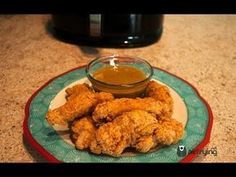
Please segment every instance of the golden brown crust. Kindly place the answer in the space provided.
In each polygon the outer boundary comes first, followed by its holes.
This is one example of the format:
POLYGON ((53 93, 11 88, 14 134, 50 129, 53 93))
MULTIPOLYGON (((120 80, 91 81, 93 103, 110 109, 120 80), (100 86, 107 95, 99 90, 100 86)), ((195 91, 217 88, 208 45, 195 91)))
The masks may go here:
POLYGON ((95 93, 95 97, 97 101, 98 104, 101 103, 108 101, 114 100, 114 96, 110 93, 104 92, 98 92, 100 93, 95 93))
POLYGON ((147 152, 158 145, 169 145, 175 143, 181 139, 183 134, 183 128, 182 124, 177 121, 173 119, 156 120, 156 117, 150 114, 145 111, 139 110, 127 112, 119 116, 111 122, 105 124, 99 127, 96 132, 95 138, 91 144, 90 148, 91 152, 98 154, 102 153, 107 154, 113 156, 120 156, 126 147, 132 147, 141 152, 147 152))
POLYGON ((116 99, 111 101, 102 103, 97 105, 92 115, 92 117, 94 121, 99 123, 112 121, 115 117, 121 115, 122 113, 134 110, 144 110, 150 113, 152 113, 156 115, 160 115, 167 110, 164 109, 166 109, 161 102, 159 102, 152 98, 138 98, 134 99, 130 98, 119 98, 121 99, 116 99))
POLYGON ((101 93, 95 93, 91 91, 87 90, 86 91, 87 86, 83 84, 84 85, 78 85, 74 86, 71 90, 67 90, 67 92, 70 96, 67 102, 63 105, 53 110, 49 110, 46 116, 47 121, 51 124, 60 124, 62 125, 72 121, 76 118, 78 118, 89 115, 94 109, 97 104, 100 103, 114 99, 113 95, 109 93, 99 92, 101 93), (79 95, 78 90, 82 90, 80 94, 79 95))
POLYGON ((71 137, 77 149, 87 149, 96 154, 105 154, 117 157, 117 156, 121 156, 124 150, 129 147, 134 148, 138 151, 144 153, 148 152, 153 148, 165 145, 170 145, 178 142, 183 136, 184 129, 181 123, 171 117, 173 110, 173 100, 167 87, 157 83, 154 81, 150 81, 145 91, 147 97, 143 98, 126 98, 114 99, 113 94, 102 92, 97 93, 87 84, 80 84, 76 85, 71 88, 66 89, 67 97, 67 102, 60 107, 53 110, 49 110, 46 116, 46 118, 50 124, 66 124, 73 121, 71 128, 71 137), (98 127, 94 126, 96 122, 98 127))
POLYGON ((94 93, 87 92, 83 94, 81 94, 73 98, 68 100, 65 104, 60 107, 53 110, 49 110, 46 116, 48 122, 53 125, 54 124, 67 124, 67 122, 73 121, 75 118, 85 116, 89 114, 93 109, 97 101, 96 101, 94 93))
POLYGON ((92 117, 83 117, 82 119, 74 121, 71 128, 72 134, 72 135, 76 148, 82 150, 82 149, 86 149, 90 147, 91 142, 93 141, 95 137, 96 127, 95 127, 91 118, 92 117))
MULTIPOLYGON (((95 146, 96 148, 100 147, 100 153, 107 154, 113 156, 120 156, 124 149, 128 147, 132 144, 134 144, 136 137, 135 133, 135 129, 141 126, 144 126, 150 123, 156 122, 156 118, 150 114, 144 111, 139 110, 135 111, 127 112, 118 117, 111 122, 105 124, 99 127, 96 133, 96 140, 97 146, 95 146)), ((96 153, 92 147, 91 151, 96 153)))
POLYGON ((65 91, 67 95, 66 97, 67 99, 68 100, 75 97, 80 94, 84 93, 85 92, 94 92, 93 90, 88 84, 84 83, 85 84, 78 84, 72 87, 66 89, 65 91))
POLYGON ((154 81, 150 81, 147 86, 145 92, 146 96, 151 97, 165 104, 167 109, 168 109, 167 113, 165 116, 171 117, 171 116, 173 112, 173 100, 172 98, 169 90, 168 87, 165 86, 158 83, 154 81))
POLYGON ((182 124, 176 120, 174 119, 162 119, 158 121, 158 126, 155 131, 155 135, 157 140, 159 144, 168 145, 174 144, 178 142, 183 136, 184 132, 184 128, 182 124))

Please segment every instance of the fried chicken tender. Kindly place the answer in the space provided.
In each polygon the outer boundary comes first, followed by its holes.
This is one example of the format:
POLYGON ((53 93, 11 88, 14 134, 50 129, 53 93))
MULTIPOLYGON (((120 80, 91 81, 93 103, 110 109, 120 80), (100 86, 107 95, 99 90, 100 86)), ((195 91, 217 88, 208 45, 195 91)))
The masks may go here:
POLYGON ((91 143, 95 138, 96 127, 94 126, 93 121, 91 118, 92 117, 87 116, 89 117, 84 117, 79 120, 74 121, 71 128, 72 134, 72 139, 76 147, 76 148, 81 150, 89 148, 91 143))
POLYGON ((80 94, 81 94, 85 92, 94 92, 93 90, 88 84, 84 83, 82 84, 78 84, 70 88, 67 88, 65 91, 67 95, 66 97, 67 99, 68 100, 75 97, 80 94))
POLYGON ((178 142, 182 137, 184 132, 184 128, 182 124, 171 117, 173 110, 173 100, 167 87, 154 81, 150 81, 147 86, 144 98, 124 98, 114 99, 112 94, 104 92, 96 92, 87 84, 78 84, 70 88, 66 89, 67 96, 67 100, 65 104, 53 110, 49 110, 46 116, 47 121, 51 124, 57 124, 64 125, 72 122, 70 129, 71 129, 71 138, 74 143, 76 148, 82 150, 87 149, 96 154, 105 154, 116 157, 121 156, 125 149, 129 147, 133 148, 137 151, 145 153, 156 147, 174 144, 178 142))
POLYGON ((95 97, 97 101, 97 105, 98 104, 109 101, 114 100, 114 96, 110 93, 104 92, 98 92, 100 93, 95 93, 95 97))
POLYGON ((182 124, 175 119, 171 119, 167 118, 166 119, 162 119, 158 120, 158 126, 155 131, 156 140, 161 144, 166 145, 176 144, 183 136, 184 132, 184 128, 182 124))
POLYGON ((157 146, 159 146, 175 144, 183 137, 184 132, 184 128, 182 124, 176 120, 175 119, 165 118, 166 119, 162 119, 158 120, 158 122, 148 126, 139 131, 139 135, 140 137, 137 142, 135 146, 138 151, 143 152, 147 152, 151 149, 157 146))
POLYGON ((49 110, 46 116, 47 121, 51 124, 59 124, 64 125, 68 123, 66 122, 72 121, 77 117, 81 117, 86 115, 90 113, 93 109, 97 102, 96 98, 95 100, 95 95, 94 93, 86 92, 83 94, 81 94, 73 98, 68 100, 65 104, 53 110, 49 110))
MULTIPOLYGON (((102 92, 98 93, 95 93, 91 91, 83 91, 75 96, 73 96, 74 94, 71 90, 67 90, 68 93, 71 94, 70 99, 63 105, 53 110, 49 110, 46 116, 47 121, 51 124, 57 124, 64 125, 71 121, 72 121, 76 118, 82 117, 87 115, 91 113, 94 109, 97 104, 114 99, 113 95, 109 93, 102 92)), ((77 88, 79 87, 78 85, 77 88)), ((73 91, 73 86, 72 89, 73 91)))
POLYGON ((147 86, 145 92, 146 96, 151 97, 165 104, 165 105, 168 110, 168 114, 164 116, 170 117, 172 117, 171 116, 173 112, 173 100, 170 94, 169 88, 165 86, 158 83, 154 81, 150 81, 147 86))
POLYGON ((153 98, 138 98, 134 99, 130 98, 122 98, 118 99, 115 99, 111 101, 105 102, 97 105, 92 115, 93 120, 98 123, 107 122, 111 121, 117 116, 121 115, 122 113, 134 110, 144 110, 150 113, 157 115, 165 114, 167 107, 163 105, 160 101, 158 101, 153 98))
POLYGON ((126 112, 119 116, 111 122, 105 124, 99 127, 96 132, 95 139, 91 142, 90 147, 91 152, 98 154, 102 154, 101 153, 113 156, 120 156, 124 150, 128 147, 132 147, 141 152, 148 152, 152 148, 158 145, 169 145, 178 142, 181 138, 183 134, 183 128, 182 124, 173 119, 167 119, 158 121, 155 116, 145 111, 141 110, 136 110, 134 111, 126 112))
POLYGON ((90 148, 93 153, 100 154, 100 153, 107 154, 113 156, 120 156, 124 150, 126 148, 132 146, 135 142, 135 134, 135 130, 140 127, 142 126, 144 127, 150 124, 157 122, 156 118, 150 114, 144 111, 136 110, 138 111, 135 111, 127 112, 118 117, 111 122, 105 124, 99 127, 96 133, 96 138, 92 143, 90 148))

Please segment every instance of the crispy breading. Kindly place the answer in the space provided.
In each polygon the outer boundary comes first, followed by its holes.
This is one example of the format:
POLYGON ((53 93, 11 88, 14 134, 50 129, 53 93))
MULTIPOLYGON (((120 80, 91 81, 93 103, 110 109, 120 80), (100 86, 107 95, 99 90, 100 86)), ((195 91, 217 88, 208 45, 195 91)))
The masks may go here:
POLYGON ((76 148, 81 150, 89 148, 92 141, 95 137, 96 128, 94 124, 93 123, 93 119, 92 121, 91 117, 84 117, 79 120, 75 120, 72 125, 71 127, 73 143, 74 141, 76 148))
POLYGON ((151 97, 165 104, 167 109, 168 109, 167 115, 164 115, 170 118, 173 112, 173 100, 171 96, 170 92, 167 86, 165 86, 154 81, 150 81, 147 86, 145 92, 146 96, 151 97))
POLYGON ((95 97, 97 101, 97 104, 109 101, 114 100, 114 96, 110 93, 104 92, 97 92, 99 93, 95 93, 95 97))
POLYGON ((88 115, 93 109, 98 101, 95 99, 95 95, 94 93, 86 92, 83 94, 81 94, 73 98, 68 100, 65 104, 53 110, 49 110, 46 116, 47 120, 50 124, 67 124, 67 122, 72 121, 76 118, 88 115))
MULTIPOLYGON (((49 110, 46 116, 47 121, 51 124, 60 124, 62 125, 74 120, 76 118, 82 117, 87 115, 91 113, 94 109, 97 104, 100 103, 114 99, 113 95, 109 93, 99 92, 101 93, 95 93, 91 91, 82 91, 81 93, 76 95, 69 99, 68 100, 65 104, 53 110, 49 110)), ((72 97, 73 93, 71 90, 67 91, 72 97)), ((80 87, 83 88, 83 86, 80 87)), ((77 88, 79 87, 78 85, 77 88)))
POLYGON ((93 90, 88 84, 84 83, 82 84, 78 84, 72 87, 66 89, 65 91, 67 95, 67 97, 66 95, 67 100, 72 98, 76 96, 85 92, 94 92, 93 90))
POLYGON ((131 146, 134 142, 136 138, 135 137, 135 130, 141 126, 146 126, 157 121, 155 117, 144 111, 139 110, 135 111, 127 112, 118 117, 111 122, 105 124, 99 127, 96 133, 96 138, 93 143, 91 149, 92 152, 99 154, 101 153, 106 154, 113 156, 120 156, 124 149, 131 146))
POLYGON ((168 145, 174 144, 178 142, 183 136, 184 132, 184 128, 182 124, 183 123, 181 123, 175 119, 171 118, 173 119, 165 118, 167 119, 162 119, 158 120, 158 125, 160 125, 156 128, 155 133, 156 138, 159 144, 168 145))
POLYGON ((96 133, 95 139, 91 143, 90 149, 92 153, 101 154, 101 153, 113 156, 120 156, 124 150, 128 147, 132 147, 141 152, 147 152, 158 145, 169 145, 175 143, 180 140, 183 134, 183 128, 182 124, 177 121, 173 119, 157 120, 156 117, 143 110, 137 110, 124 113, 120 116, 119 116, 111 122, 105 124, 99 127, 96 133))
POLYGON ((183 136, 184 130, 184 128, 182 124, 176 120, 172 118, 163 118, 159 120, 156 120, 159 122, 150 125, 146 127, 139 131, 138 131, 141 138, 137 144, 136 149, 141 152, 146 152, 158 145, 169 145, 177 143, 183 136))
POLYGON ((167 87, 154 81, 150 81, 145 91, 146 98, 124 98, 114 99, 113 94, 102 92, 96 92, 87 84, 79 84, 67 89, 66 88, 67 98, 67 102, 63 105, 53 110, 49 110, 46 116, 46 118, 50 124, 68 124, 69 122, 73 122, 71 127, 71 137, 77 149, 87 149, 96 154, 105 154, 116 157, 121 156, 125 149, 129 147, 133 148, 140 152, 145 153, 150 151, 150 150, 160 146, 170 145, 178 142, 182 137, 184 132, 184 128, 182 124, 171 117, 173 110, 173 100, 167 87))
POLYGON ((161 102, 157 101, 153 98, 138 98, 134 99, 130 98, 119 98, 121 99, 116 99, 106 102, 97 105, 92 115, 92 117, 94 121, 99 123, 111 121, 117 116, 121 115, 122 113, 134 110, 144 110, 150 113, 157 115, 165 114, 166 110, 166 108, 161 102))

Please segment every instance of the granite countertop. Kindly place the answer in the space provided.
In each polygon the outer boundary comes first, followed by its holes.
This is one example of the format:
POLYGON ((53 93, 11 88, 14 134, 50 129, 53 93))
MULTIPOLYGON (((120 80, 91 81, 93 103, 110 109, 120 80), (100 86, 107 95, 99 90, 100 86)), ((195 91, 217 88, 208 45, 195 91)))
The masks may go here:
POLYGON ((123 49, 116 49, 83 47, 62 42, 55 39, 48 31, 46 27, 50 17, 49 15, 1 15, 0 20, 0 118, 0 162, 46 162, 23 138, 22 133, 22 127, 24 116, 24 108, 27 101, 34 91, 51 78, 59 74, 90 61, 99 55, 115 54, 129 55, 133 55, 145 58, 153 65, 164 69, 183 78, 195 86, 210 105, 213 111, 214 119, 210 143, 205 147, 209 149, 217 147, 217 157, 211 154, 205 155, 199 155, 193 162, 236 162, 236 103, 236 75, 235 71, 236 67, 236 16, 196 15, 183 15, 185 16, 166 15, 164 23, 164 32, 160 41, 152 45, 143 48, 123 49))

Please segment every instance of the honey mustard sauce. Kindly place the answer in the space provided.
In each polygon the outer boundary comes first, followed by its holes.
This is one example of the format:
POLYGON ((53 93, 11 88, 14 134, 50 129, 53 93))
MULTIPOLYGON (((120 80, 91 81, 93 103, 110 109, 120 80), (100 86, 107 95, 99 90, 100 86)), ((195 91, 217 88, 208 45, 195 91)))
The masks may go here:
POLYGON ((98 80, 109 84, 120 85, 131 84, 139 82, 145 79, 146 79, 146 75, 140 70, 134 67, 130 66, 108 66, 110 67, 105 67, 98 70, 93 73, 93 77, 98 80))
POLYGON ((144 72, 135 67, 122 65, 123 66, 120 65, 116 66, 109 66, 102 68, 98 70, 93 73, 93 77, 98 81, 101 81, 101 83, 94 81, 93 82, 93 88, 97 91, 102 91, 111 93, 116 97, 128 97, 132 98, 137 97, 142 95, 145 89, 148 82, 147 77, 144 72))

